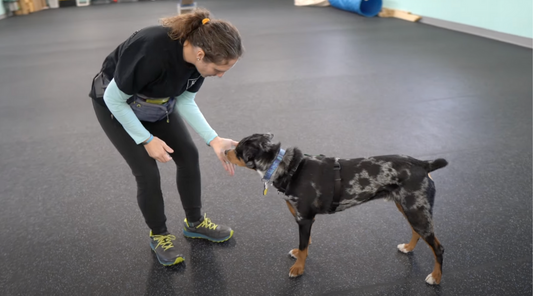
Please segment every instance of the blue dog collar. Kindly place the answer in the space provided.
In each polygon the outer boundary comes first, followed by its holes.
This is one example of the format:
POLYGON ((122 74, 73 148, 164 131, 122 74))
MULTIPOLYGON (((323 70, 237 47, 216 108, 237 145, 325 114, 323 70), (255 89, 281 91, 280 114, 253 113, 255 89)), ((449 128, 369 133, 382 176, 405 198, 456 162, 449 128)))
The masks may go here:
POLYGON ((278 167, 283 158, 285 154, 285 150, 281 148, 276 158, 271 166, 267 171, 263 178, 264 183, 268 182, 278 167))

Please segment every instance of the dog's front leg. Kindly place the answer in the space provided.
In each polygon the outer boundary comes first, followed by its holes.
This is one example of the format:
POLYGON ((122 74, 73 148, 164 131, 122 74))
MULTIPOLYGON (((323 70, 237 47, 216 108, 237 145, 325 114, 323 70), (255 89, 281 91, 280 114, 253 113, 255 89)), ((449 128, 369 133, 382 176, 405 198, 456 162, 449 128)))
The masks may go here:
MULTIPOLYGON (((292 215, 293 215, 295 219, 297 219, 297 215, 296 211, 289 201, 286 201, 288 207, 292 215)), ((309 246, 312 242, 311 236, 310 235, 309 238, 309 246)), ((313 223, 315 221, 314 217, 313 219, 313 223)))
POLYGON ((309 240, 311 231, 311 227, 313 223, 314 217, 310 219, 303 219, 298 221, 299 227, 299 248, 291 250, 290 253, 291 256, 297 259, 293 266, 290 269, 289 277, 296 277, 301 275, 304 273, 305 263, 308 253, 309 240))

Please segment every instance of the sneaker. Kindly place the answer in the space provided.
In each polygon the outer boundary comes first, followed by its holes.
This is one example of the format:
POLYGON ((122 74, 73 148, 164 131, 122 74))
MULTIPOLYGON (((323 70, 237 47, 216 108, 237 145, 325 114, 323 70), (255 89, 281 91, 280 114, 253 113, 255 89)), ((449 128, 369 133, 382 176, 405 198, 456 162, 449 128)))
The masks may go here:
POLYGON ((205 214, 198 222, 192 223, 188 222, 186 218, 184 221, 184 228, 183 232, 184 236, 191 238, 201 238, 206 239, 213 242, 223 242, 229 240, 232 236, 234 232, 231 228, 226 226, 214 224, 205 214))
POLYGON ((167 232, 163 234, 159 235, 153 235, 150 230, 150 245, 152 249, 155 253, 159 262, 165 266, 169 266, 174 265, 180 263, 184 261, 184 257, 177 250, 171 242, 177 238, 167 232))

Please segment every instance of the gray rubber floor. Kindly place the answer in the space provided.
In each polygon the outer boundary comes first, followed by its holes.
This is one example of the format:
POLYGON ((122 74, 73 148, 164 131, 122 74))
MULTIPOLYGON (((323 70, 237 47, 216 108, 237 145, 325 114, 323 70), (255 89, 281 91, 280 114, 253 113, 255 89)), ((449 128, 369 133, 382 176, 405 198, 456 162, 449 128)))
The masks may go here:
POLYGON ((439 287, 426 286, 424 279, 434 266, 433 254, 422 241, 410 256, 397 251, 396 246, 409 240, 412 231, 393 203, 377 201, 335 215, 319 216, 313 228, 313 240, 304 276, 293 280, 287 276, 293 262, 287 252, 298 245, 297 226, 281 197, 273 190, 264 198, 259 175, 241 168, 233 178, 227 175, 210 149, 193 133, 201 155, 204 209, 214 221, 230 225, 235 231, 234 239, 222 245, 187 239, 180 235, 184 215, 175 186, 175 165, 161 165, 169 229, 178 235, 176 243, 186 256, 186 263, 173 268, 161 267, 148 246, 148 232, 136 203, 134 178, 97 123, 88 94, 90 82, 105 56, 136 29, 157 23, 158 18, 175 13, 175 2, 130 3, 50 10, 0 21, 0 295, 532 295, 532 50, 495 41, 398 19, 365 18, 332 8, 297 8, 292 1, 200 1, 218 17, 230 20, 241 30, 247 51, 241 61, 222 79, 208 79, 196 99, 202 111, 221 136, 238 139, 256 132, 272 132, 285 148, 296 145, 306 153, 345 157, 357 157, 387 154, 405 154, 424 159, 447 158, 449 166, 432 174, 438 188, 434 214, 436 234, 445 248, 443 281, 439 287))

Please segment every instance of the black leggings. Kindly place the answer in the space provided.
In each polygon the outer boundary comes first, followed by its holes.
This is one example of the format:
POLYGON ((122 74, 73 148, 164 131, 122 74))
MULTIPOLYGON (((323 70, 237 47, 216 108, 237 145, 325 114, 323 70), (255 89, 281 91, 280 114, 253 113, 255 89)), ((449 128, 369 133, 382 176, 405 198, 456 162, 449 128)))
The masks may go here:
MULTIPOLYGON (((164 211, 164 203, 160 183, 160 174, 155 160, 149 156, 143 145, 137 145, 117 120, 112 115, 108 108, 92 100, 96 115, 101 126, 110 140, 129 165, 137 183, 137 198, 138 204, 148 226, 154 234, 166 233, 166 217, 164 211)), ((142 122, 146 129, 155 136, 162 140, 173 149, 174 153, 170 154, 177 166, 177 185, 182 204, 188 221, 195 222, 201 220, 201 180, 197 149, 183 121, 176 110, 173 111, 168 124, 166 119, 155 123, 142 122)))

